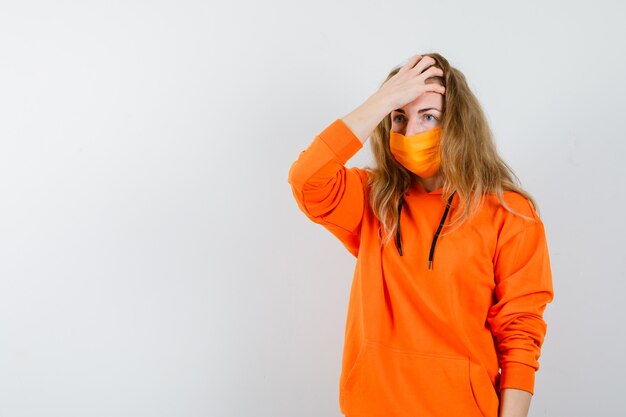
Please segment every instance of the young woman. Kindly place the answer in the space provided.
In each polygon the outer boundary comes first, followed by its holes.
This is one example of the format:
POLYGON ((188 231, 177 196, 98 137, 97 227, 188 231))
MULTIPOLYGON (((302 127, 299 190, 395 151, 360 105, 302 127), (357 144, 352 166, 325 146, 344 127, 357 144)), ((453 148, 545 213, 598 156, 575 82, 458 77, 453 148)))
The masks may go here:
POLYGON ((288 180, 299 207, 309 219, 327 228, 357 258, 348 309, 339 392, 340 411, 348 417, 440 416, 487 417, 522 417, 528 414, 541 349, 547 328, 542 313, 554 297, 546 235, 533 198, 517 185, 517 177, 497 153, 488 123, 463 74, 438 53, 413 56, 406 65, 394 68, 379 89, 354 111, 328 125, 297 158, 290 168, 288 180), (375 168, 344 167, 346 162, 361 148, 370 136, 375 168))

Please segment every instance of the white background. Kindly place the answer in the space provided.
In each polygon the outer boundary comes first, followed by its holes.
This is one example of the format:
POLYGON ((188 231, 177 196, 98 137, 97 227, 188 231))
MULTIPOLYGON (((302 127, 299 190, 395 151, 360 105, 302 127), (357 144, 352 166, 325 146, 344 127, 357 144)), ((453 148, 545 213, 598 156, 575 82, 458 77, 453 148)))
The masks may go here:
MULTIPOLYGON (((321 130, 359 105, 378 88, 391 68, 417 53, 439 52, 465 74, 489 119, 500 152, 538 202, 550 247, 555 295, 545 314, 548 327, 529 416, 624 416, 626 289, 625 105, 625 3, 616 1, 573 2, 331 1, 298 2, 136 1, 2 1, 0 8, 0 416, 238 416, 339 416, 338 390, 345 318, 355 260, 329 232, 308 220, 298 209, 287 181, 289 166, 321 130)), ((369 143, 347 165, 362 166, 371 163, 369 143)))

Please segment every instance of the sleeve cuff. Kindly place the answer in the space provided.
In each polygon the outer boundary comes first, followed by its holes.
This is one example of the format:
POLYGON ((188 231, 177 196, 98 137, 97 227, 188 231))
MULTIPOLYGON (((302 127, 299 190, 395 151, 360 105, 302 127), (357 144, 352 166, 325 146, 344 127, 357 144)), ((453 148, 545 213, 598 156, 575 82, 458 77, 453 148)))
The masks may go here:
POLYGON ((323 142, 331 149, 340 160, 344 164, 359 150, 363 147, 363 143, 360 140, 348 127, 341 119, 337 119, 328 126, 318 135, 323 142))
POLYGON ((502 369, 500 385, 500 390, 507 388, 514 388, 524 390, 534 394, 535 372, 537 371, 531 366, 517 362, 510 362, 503 365, 502 369))

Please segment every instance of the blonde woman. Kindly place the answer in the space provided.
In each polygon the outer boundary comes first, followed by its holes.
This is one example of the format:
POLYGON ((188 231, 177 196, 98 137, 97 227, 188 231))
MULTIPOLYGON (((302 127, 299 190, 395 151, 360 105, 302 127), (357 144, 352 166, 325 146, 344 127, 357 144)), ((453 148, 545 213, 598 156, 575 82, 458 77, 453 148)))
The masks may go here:
POLYGON ((320 132, 290 167, 288 180, 299 208, 309 219, 331 231, 357 259, 349 301, 339 391, 340 411, 348 417, 405 417, 412 416, 527 417, 541 349, 547 329, 542 313, 554 297, 546 235, 533 198, 518 185, 517 177, 498 154, 488 123, 463 74, 438 53, 413 56, 404 66, 394 68, 378 90, 352 112, 337 119, 320 132), (344 165, 370 139, 376 166, 348 168, 344 165))

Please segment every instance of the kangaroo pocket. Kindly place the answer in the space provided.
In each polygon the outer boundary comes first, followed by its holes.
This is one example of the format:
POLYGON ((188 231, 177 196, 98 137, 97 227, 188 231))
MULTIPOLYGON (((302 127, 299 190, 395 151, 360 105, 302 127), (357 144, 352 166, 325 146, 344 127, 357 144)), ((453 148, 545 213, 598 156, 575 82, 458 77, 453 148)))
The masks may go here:
POLYGON ((340 389, 340 409, 346 416, 371 417, 421 416, 428 417, 451 416, 478 417, 497 417, 498 407, 498 398, 486 373, 475 364, 470 365, 468 357, 425 353, 388 347, 377 342, 365 341, 353 366, 340 389), (482 397, 476 399, 475 393, 482 397))

